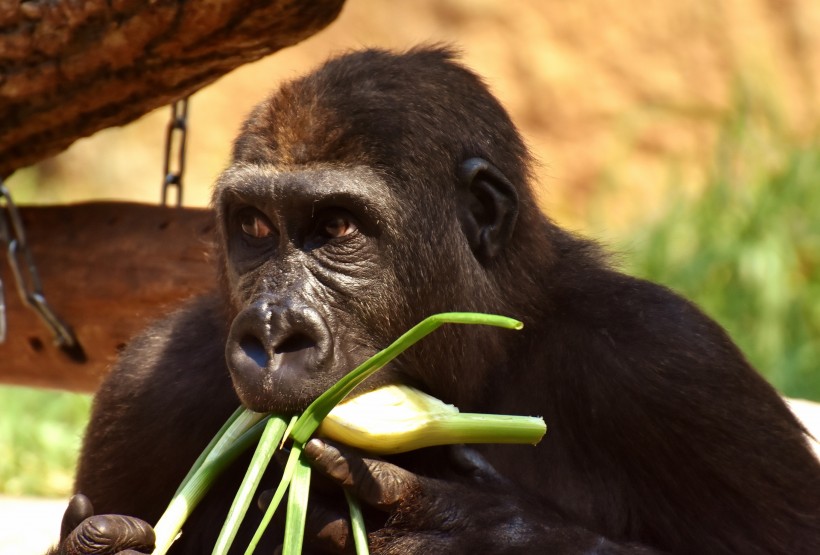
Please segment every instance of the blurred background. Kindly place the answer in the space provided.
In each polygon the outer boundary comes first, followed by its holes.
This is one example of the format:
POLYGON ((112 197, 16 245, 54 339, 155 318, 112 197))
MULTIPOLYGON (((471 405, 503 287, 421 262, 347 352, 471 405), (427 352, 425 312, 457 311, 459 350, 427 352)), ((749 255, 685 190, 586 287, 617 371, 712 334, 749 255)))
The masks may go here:
MULTIPOLYGON (((464 62, 482 75, 509 110, 539 161, 538 189, 542 206, 559 224, 595 238, 617 253, 618 264, 627 272, 661 282, 686 295, 727 328, 756 367, 785 395, 820 400, 820 37, 820 4, 814 0, 695 0, 690 2, 591 0, 567 2, 537 0, 349 0, 339 20, 310 40, 234 72, 192 96, 184 204, 206 206, 214 179, 226 164, 231 141, 246 113, 282 80, 301 75, 332 54, 369 45, 403 49, 424 42, 449 42, 461 48, 464 62)), ((8 183, 19 204, 52 204, 109 198, 159 202, 165 129, 171 110, 161 109, 124 128, 110 129, 78 142, 61 155, 16 173, 8 183)), ((65 497, 70 491, 77 449, 90 404, 89 396, 2 386, 0 396, 0 494, 65 497)))

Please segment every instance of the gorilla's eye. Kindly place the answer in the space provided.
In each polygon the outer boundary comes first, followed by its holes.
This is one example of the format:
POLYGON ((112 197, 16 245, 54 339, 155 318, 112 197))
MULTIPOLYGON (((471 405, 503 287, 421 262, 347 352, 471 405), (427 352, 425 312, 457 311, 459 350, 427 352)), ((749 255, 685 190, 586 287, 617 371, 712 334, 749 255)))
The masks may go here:
POLYGON ((335 212, 323 221, 321 228, 323 235, 329 238, 339 238, 349 235, 358 229, 356 221, 348 214, 344 212, 335 212))
POLYGON ((272 226, 267 218, 256 209, 246 208, 241 211, 238 215, 238 220, 242 230, 247 235, 256 238, 263 238, 270 237, 273 233, 272 226))

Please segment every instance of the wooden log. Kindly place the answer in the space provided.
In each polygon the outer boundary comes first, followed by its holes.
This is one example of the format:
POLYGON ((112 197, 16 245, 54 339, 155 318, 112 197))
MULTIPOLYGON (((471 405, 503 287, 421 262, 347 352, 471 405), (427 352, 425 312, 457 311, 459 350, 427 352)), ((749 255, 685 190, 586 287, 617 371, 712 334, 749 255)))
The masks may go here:
POLYGON ((5 288, 8 330, 6 342, 0 345, 0 382, 81 391, 94 391, 117 353, 131 337, 149 322, 170 310, 184 299, 215 288, 217 271, 210 255, 213 224, 211 212, 206 209, 183 209, 131 203, 98 202, 94 203, 49 207, 21 207, 28 240, 41 277, 46 298, 57 314, 73 328, 88 358, 85 362, 74 361, 54 345, 52 334, 35 313, 20 301, 8 262, 0 257, 0 272, 5 288))
POLYGON ((153 109, 190 94, 234 68, 307 38, 333 21, 339 13, 344 0, 211 0, 207 1, 161 0, 146 2, 135 0, 29 0, 21 2, 0 2, 0 176, 62 151, 77 139, 108 127, 126 124, 153 109))

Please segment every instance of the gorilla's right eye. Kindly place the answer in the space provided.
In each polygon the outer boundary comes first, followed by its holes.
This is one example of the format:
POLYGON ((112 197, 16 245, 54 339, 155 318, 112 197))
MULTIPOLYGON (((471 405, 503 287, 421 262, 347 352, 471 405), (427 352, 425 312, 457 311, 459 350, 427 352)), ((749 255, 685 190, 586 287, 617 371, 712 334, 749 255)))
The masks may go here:
POLYGON ((259 211, 253 208, 245 208, 238 213, 237 218, 243 233, 254 238, 265 238, 273 235, 273 226, 265 216, 259 211))
POLYGON ((354 219, 348 214, 344 213, 335 213, 325 221, 322 226, 322 231, 325 236, 329 238, 339 238, 350 235, 358 229, 358 226, 354 219))

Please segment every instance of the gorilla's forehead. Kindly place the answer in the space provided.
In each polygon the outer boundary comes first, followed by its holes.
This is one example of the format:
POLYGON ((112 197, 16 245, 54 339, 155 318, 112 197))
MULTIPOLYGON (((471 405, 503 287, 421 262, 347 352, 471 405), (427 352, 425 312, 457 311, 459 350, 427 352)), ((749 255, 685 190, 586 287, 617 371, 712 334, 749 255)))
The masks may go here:
POLYGON ((228 202, 241 202, 258 206, 271 205, 314 204, 322 207, 331 204, 351 207, 375 214, 395 214, 399 208, 399 200, 393 190, 385 184, 385 178, 368 166, 344 166, 321 164, 285 168, 269 165, 236 164, 227 169, 218 179, 214 193, 214 204, 218 209, 228 202))

